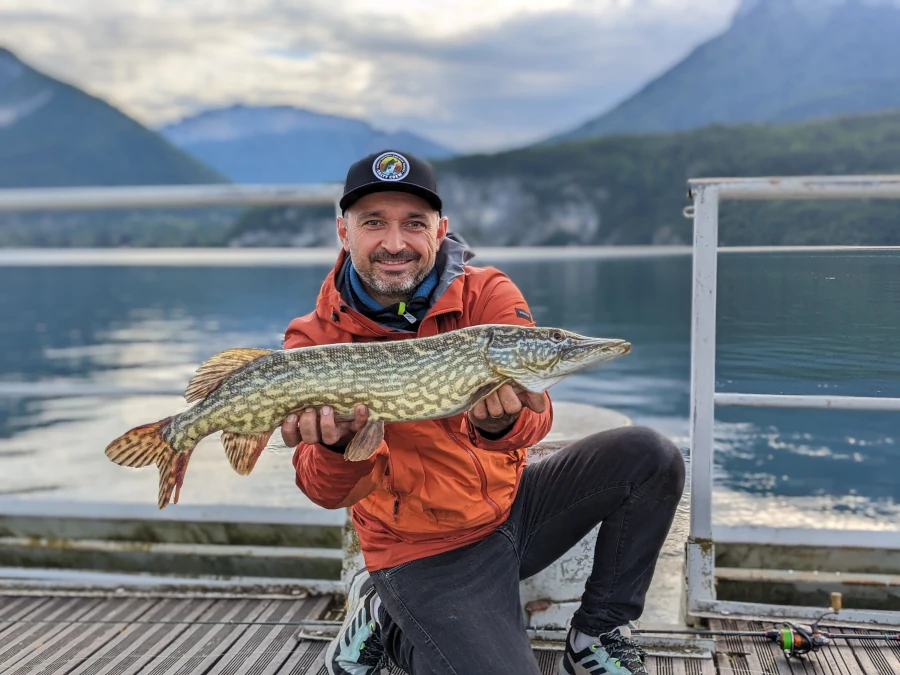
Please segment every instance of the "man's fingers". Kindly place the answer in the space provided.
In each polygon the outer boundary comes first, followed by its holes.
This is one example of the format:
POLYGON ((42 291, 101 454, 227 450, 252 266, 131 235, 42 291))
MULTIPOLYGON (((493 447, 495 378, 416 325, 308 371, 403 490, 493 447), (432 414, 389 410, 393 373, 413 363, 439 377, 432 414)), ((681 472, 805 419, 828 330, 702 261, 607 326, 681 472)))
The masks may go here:
POLYGON ((512 386, 508 384, 504 384, 500 388, 497 393, 500 402, 503 410, 507 415, 516 415, 522 410, 522 404, 512 386))
POLYGON ((360 404, 355 407, 354 412, 354 419, 350 425, 351 430, 355 432, 358 431, 364 427, 368 420, 368 410, 366 406, 360 404))
POLYGON ((335 445, 341 438, 342 432, 337 427, 334 418, 333 408, 327 406, 322 406, 319 423, 321 438, 323 443, 329 445, 335 445))
POLYGON ((471 416, 479 420, 484 420, 488 415, 486 406, 484 400, 479 400, 472 408, 470 412, 471 416))
POLYGON ((318 416, 317 411, 313 408, 308 408, 300 416, 298 424, 299 433, 303 442, 307 444, 314 444, 320 441, 318 422, 318 416))
POLYGON ((290 414, 283 422, 281 426, 281 432, 283 441, 286 446, 291 447, 298 445, 300 438, 298 427, 298 417, 294 414, 290 414))
POLYGON ((493 417, 501 417, 504 413, 504 409, 497 392, 495 391, 486 397, 485 402, 488 412, 493 417))

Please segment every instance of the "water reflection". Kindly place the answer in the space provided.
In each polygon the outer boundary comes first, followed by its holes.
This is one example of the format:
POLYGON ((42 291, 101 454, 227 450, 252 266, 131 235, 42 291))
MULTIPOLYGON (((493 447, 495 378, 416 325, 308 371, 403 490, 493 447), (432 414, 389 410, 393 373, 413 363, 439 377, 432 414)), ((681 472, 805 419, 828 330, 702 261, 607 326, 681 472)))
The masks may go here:
MULTIPOLYGON (((88 380, 107 384, 184 386, 199 362, 218 351, 237 346, 278 347, 289 319, 311 310, 327 265, 286 268, 0 268, 0 377, 5 380, 88 380)), ((728 254, 720 256, 717 388, 722 391, 887 396, 900 396, 900 277, 894 271, 900 260, 898 253, 728 254)), ((611 406, 674 437, 686 451, 689 393, 691 270, 689 256, 563 261, 538 260, 498 263, 522 289, 538 322, 589 334, 627 338, 635 345, 631 354, 591 373, 574 376, 553 389, 555 398, 611 406)), ((717 409, 717 497, 738 506, 717 506, 717 520, 760 512, 755 500, 773 504, 784 498, 814 511, 880 522, 892 518, 900 480, 897 473, 896 414, 867 412, 721 408, 717 409)), ((0 493, 54 494, 74 498, 140 500, 139 495, 156 495, 154 471, 127 471, 106 461, 101 448, 125 429, 184 409, 182 398, 129 397, 121 399, 0 399, 0 493)), ((287 449, 268 452, 250 478, 233 475, 215 438, 205 440, 195 454, 183 494, 193 502, 215 502, 227 498, 262 504, 306 503, 293 484, 287 449)))

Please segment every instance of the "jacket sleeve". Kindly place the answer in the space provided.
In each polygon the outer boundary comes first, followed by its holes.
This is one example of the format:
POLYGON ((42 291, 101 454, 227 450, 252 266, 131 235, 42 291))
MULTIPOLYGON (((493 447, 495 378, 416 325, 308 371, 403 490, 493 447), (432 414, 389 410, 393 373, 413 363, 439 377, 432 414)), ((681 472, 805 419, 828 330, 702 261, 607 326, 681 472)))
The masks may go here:
MULTIPOLYGON (((507 451, 531 446, 537 443, 549 433, 553 418, 552 404, 548 392, 544 392, 546 407, 543 413, 537 413, 529 408, 523 408, 513 425, 503 437, 493 440, 482 436, 465 413, 462 431, 468 435, 470 441, 477 447, 488 450, 507 451)), ((473 313, 473 323, 478 324, 496 323, 529 326, 535 326, 530 309, 517 286, 504 274, 497 272, 495 277, 486 284, 483 293, 483 301, 479 303, 481 312, 473 313)))
MULTIPOLYGON (((296 447, 292 461, 296 476, 296 483, 300 490, 316 504, 325 508, 332 509, 350 506, 370 494, 382 481, 387 463, 388 448, 384 441, 379 448, 368 460, 357 462, 346 462, 341 453, 331 450, 320 444, 308 444, 301 442, 296 447)), ((288 349, 317 345, 304 329, 303 319, 294 319, 286 331, 283 348, 288 349)))

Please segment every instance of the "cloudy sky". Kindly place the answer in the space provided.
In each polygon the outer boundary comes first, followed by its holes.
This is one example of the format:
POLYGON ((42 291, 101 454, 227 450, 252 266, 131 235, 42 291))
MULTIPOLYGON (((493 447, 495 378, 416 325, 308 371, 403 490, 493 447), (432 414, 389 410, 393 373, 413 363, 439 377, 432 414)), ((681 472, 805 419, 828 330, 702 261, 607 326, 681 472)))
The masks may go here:
POLYGON ((259 0, 0 0, 0 43, 39 69, 97 94, 146 124, 159 125, 203 109, 233 104, 289 104, 317 111, 363 118, 380 127, 415 131, 460 151, 488 151, 527 143, 572 127, 604 111, 688 53, 695 45, 726 29, 740 0, 259 0))

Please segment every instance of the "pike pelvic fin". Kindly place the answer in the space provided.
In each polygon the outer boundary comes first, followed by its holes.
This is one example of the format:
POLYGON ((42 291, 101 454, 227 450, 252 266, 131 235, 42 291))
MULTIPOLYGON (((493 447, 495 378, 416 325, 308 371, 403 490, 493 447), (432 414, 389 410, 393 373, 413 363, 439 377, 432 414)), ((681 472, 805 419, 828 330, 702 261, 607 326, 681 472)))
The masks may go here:
POLYGON ((222 432, 221 441, 224 447, 229 461, 234 470, 240 475, 250 475, 259 457, 265 448, 274 431, 274 430, 252 434, 239 434, 231 432, 222 432))
POLYGON ((376 452, 384 439, 384 424, 383 420, 369 420, 363 428, 358 431, 344 452, 344 460, 353 462, 366 460, 376 452))
POLYGON ((200 366, 186 389, 185 398, 187 402, 193 402, 204 398, 220 386, 223 381, 233 372, 239 368, 257 359, 270 354, 274 350, 264 349, 241 348, 228 350, 214 355, 200 366))
POLYGON ((162 435, 162 429, 173 417, 167 417, 157 422, 135 427, 110 443, 106 448, 105 453, 110 460, 119 465, 133 467, 145 467, 155 462, 159 470, 160 477, 159 482, 158 505, 161 510, 168 505, 174 490, 175 494, 174 503, 178 502, 186 468, 191 452, 176 452, 162 435))

